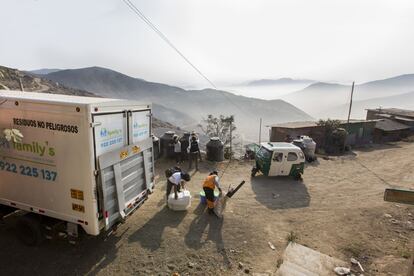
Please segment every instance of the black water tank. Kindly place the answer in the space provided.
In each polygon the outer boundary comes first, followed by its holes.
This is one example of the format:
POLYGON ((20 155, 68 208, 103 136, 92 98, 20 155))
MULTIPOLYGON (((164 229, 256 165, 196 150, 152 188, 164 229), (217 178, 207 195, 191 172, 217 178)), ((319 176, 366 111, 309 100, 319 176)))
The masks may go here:
POLYGON ((153 151, 154 159, 157 160, 160 156, 160 139, 157 137, 153 135, 152 137, 153 145, 153 151))
POLYGON ((224 159, 224 146, 222 142, 220 141, 218 137, 212 137, 206 146, 207 160, 212 161, 223 161, 224 159))
POLYGON ((182 155, 184 160, 188 160, 188 154, 187 149, 189 145, 190 134, 189 132, 185 132, 181 138, 180 137, 181 149, 182 155))
POLYGON ((161 155, 162 157, 173 158, 174 156, 174 146, 172 143, 173 138, 175 134, 176 133, 172 131, 168 131, 164 133, 164 135, 160 137, 161 143, 160 142, 161 147, 161 155))

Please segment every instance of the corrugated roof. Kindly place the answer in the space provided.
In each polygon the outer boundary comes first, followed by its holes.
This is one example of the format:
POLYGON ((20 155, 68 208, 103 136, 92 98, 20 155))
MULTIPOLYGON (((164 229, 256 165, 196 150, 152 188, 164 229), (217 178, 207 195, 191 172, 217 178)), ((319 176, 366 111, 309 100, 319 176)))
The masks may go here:
POLYGON ((405 117, 397 116, 390 114, 377 114, 377 116, 384 118, 388 118, 398 120, 409 122, 414 122, 414 118, 409 118, 405 117))
POLYGON ((317 126, 317 122, 313 121, 301 121, 297 122, 290 122, 275 124, 270 125, 270 127, 274 127, 289 128, 298 128, 313 127, 317 126))
MULTIPOLYGON (((288 128, 292 129, 301 128, 311 127, 315 127, 317 126, 317 122, 315 121, 301 121, 297 122, 291 122, 268 125, 268 127, 288 128)), ((358 123, 373 122, 378 121, 376 120, 350 120, 350 124, 358 123)), ((340 121, 342 125, 347 123, 347 120, 340 120, 340 121)))
POLYGON ((414 118, 414 111, 412 110, 408 110, 396 108, 379 108, 375 109, 368 109, 366 110, 373 111, 374 111, 386 114, 395 115, 399 116, 410 117, 414 118))
POLYGON ((401 130, 410 129, 410 127, 401 123, 392 120, 386 119, 385 119, 377 122, 375 128, 380 129, 384 131, 392 131, 401 130))

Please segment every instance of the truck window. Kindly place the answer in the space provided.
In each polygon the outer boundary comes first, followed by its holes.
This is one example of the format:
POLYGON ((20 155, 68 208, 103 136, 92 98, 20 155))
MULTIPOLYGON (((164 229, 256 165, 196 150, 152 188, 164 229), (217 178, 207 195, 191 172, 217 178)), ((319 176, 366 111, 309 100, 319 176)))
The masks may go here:
POLYGON ((296 161, 298 158, 297 154, 293 152, 289 152, 287 157, 287 161, 296 161))
POLYGON ((283 158, 283 153, 274 153, 273 161, 280 162, 282 162, 283 158))
POLYGON ((100 155, 113 150, 121 148, 128 144, 126 118, 125 120, 124 115, 121 111, 117 113, 98 115, 94 115, 94 121, 101 123, 94 128, 95 136, 96 156, 100 156, 100 155))
POLYGON ((150 137, 150 111, 136 111, 132 113, 132 143, 136 143, 140 141, 144 140, 150 137))
POLYGON ((271 159, 272 155, 272 151, 269 150, 263 147, 261 147, 258 152, 257 154, 263 158, 266 159, 271 159))

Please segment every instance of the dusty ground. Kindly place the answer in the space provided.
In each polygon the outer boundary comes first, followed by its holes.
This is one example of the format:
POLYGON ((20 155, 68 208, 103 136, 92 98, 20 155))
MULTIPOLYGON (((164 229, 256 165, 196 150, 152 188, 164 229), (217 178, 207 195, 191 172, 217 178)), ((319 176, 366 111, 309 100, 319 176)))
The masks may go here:
MULTIPOLYGON (((327 254, 347 261, 352 256, 357 257, 368 272, 364 275, 404 275, 407 264, 414 235, 414 206, 383 202, 384 189, 391 186, 414 188, 414 143, 401 143, 383 146, 356 152, 356 155, 330 160, 319 159, 319 163, 307 167, 303 182, 297 182, 288 178, 266 178, 259 176, 251 180, 249 174, 252 163, 234 161, 228 168, 222 180, 224 187, 237 184, 243 179, 247 182, 229 203, 223 220, 208 216, 200 205, 198 197, 194 198, 192 208, 187 212, 173 212, 165 208, 163 171, 169 164, 157 164, 160 176, 155 193, 116 233, 105 241, 100 238, 86 238, 78 246, 72 246, 62 241, 49 241, 36 248, 25 247, 18 242, 12 230, 0 227, 0 270, 2 275, 72 275, 95 274, 106 275, 125 274, 148 275, 171 275, 174 271, 184 275, 236 275, 245 273, 239 266, 239 262, 252 273, 272 273, 276 271, 278 261, 286 244, 286 236, 292 231, 297 234, 299 243, 327 254), (276 246, 274 252, 268 245, 269 241, 276 246)), ((194 174, 189 188, 195 195, 200 189, 201 182, 213 164, 203 161, 201 171, 194 174)), ((219 169, 226 167, 226 163, 218 165, 219 169)))

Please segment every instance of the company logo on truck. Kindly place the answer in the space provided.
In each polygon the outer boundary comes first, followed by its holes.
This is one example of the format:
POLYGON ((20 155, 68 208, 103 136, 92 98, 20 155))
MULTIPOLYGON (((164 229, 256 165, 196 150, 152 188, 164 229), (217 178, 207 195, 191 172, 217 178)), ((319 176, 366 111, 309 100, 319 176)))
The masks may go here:
POLYGON ((110 138, 116 136, 118 136, 122 134, 122 129, 119 129, 109 130, 106 128, 102 128, 100 132, 100 136, 102 137, 106 137, 110 138))
POLYGON ((133 137, 136 138, 143 137, 147 137, 149 133, 149 127, 148 123, 141 123, 135 122, 133 125, 133 137))
POLYGON ((14 142, 6 142, 0 145, 4 148, 7 149, 12 149, 16 151, 23 152, 32 153, 41 157, 48 156, 52 157, 56 155, 55 149, 54 147, 50 147, 48 141, 42 142, 33 141, 29 143, 26 140, 24 143, 14 142))

